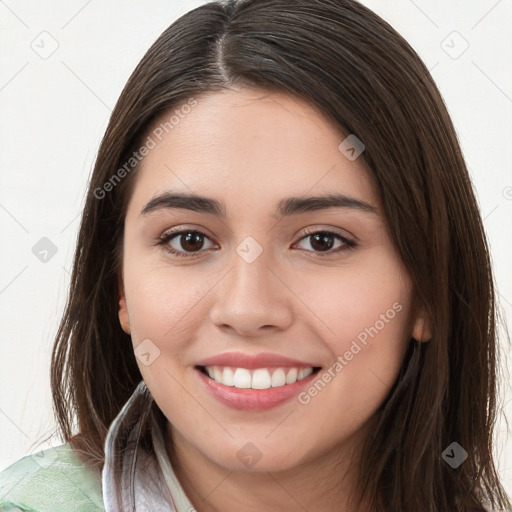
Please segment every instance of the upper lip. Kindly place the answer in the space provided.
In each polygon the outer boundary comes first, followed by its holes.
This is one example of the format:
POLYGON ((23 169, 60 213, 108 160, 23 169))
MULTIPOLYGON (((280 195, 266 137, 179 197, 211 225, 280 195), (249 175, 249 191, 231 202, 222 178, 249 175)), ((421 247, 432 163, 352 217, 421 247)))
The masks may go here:
POLYGON ((288 367, 307 368, 321 366, 316 364, 302 361, 277 354, 269 353, 250 354, 241 352, 228 352, 215 355, 204 359, 198 362, 195 366, 226 366, 240 368, 252 369, 272 367, 288 367))

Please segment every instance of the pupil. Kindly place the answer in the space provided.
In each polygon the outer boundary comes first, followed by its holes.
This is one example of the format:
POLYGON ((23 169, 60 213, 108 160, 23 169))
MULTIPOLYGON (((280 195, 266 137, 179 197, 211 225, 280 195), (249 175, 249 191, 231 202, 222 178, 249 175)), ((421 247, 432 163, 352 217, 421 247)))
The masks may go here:
POLYGON ((311 244, 314 249, 322 251, 326 251, 332 248, 334 243, 332 235, 325 233, 317 233, 312 236, 311 244), (317 245, 317 242, 320 242, 319 248, 317 245))

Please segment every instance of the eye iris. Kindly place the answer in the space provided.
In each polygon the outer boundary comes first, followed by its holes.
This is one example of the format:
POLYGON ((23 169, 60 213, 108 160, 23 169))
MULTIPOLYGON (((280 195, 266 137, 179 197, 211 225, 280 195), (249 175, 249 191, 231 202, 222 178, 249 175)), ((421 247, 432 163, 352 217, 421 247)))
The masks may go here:
MULTIPOLYGON (((198 232, 193 231, 189 232, 184 232, 178 236, 181 248, 185 251, 192 252, 200 250, 204 244, 204 235, 198 232)), ((331 233, 325 232, 319 232, 309 235, 310 243, 314 250, 321 252, 328 252, 334 245, 334 237, 331 233)))
POLYGON ((180 236, 181 240, 181 245, 184 250, 191 251, 197 250, 201 249, 204 243, 203 237, 200 233, 189 232, 180 236), (199 241, 199 247, 193 245, 199 241))
POLYGON ((323 251, 327 251, 331 249, 334 245, 333 236, 327 233, 317 233, 311 236, 311 246, 316 250, 323 251), (318 247, 317 244, 319 241, 320 245, 318 247))

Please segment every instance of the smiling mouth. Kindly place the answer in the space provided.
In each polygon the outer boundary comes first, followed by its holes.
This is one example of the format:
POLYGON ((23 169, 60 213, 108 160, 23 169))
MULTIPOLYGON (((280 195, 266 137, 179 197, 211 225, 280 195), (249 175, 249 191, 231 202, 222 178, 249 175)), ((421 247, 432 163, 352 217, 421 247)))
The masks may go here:
POLYGON ((260 368, 252 369, 223 366, 195 366, 196 369, 212 380, 225 386, 233 387, 243 389, 258 389, 263 390, 273 388, 277 388, 292 384, 308 377, 311 375, 320 371, 321 367, 310 367, 306 368, 290 367, 260 368))

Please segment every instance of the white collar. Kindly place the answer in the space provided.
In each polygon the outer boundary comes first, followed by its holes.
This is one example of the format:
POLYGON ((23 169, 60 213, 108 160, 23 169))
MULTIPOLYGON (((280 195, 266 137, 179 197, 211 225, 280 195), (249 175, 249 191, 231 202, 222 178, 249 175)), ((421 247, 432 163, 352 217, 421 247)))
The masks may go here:
POLYGON ((140 512, 150 510, 154 512, 189 512, 195 510, 183 490, 173 470, 167 454, 161 432, 151 411, 153 399, 144 381, 142 380, 110 426, 105 442, 105 462, 102 473, 102 489, 105 512, 140 512), (149 453, 138 445, 144 423, 147 418, 149 424, 154 453, 149 453))

